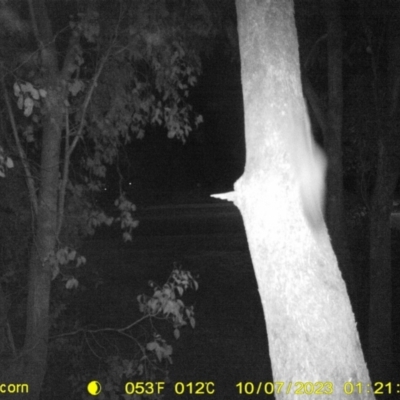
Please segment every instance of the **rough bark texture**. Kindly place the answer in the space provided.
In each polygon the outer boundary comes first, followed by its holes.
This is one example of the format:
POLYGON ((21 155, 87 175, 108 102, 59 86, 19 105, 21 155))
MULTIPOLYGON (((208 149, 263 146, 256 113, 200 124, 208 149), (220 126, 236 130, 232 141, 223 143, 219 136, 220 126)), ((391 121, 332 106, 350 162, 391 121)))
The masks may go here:
MULTIPOLYGON (((302 175, 307 168, 311 177, 315 172, 312 167, 323 168, 309 130, 300 81, 299 61, 292 0, 257 1, 251 0, 236 0, 237 5, 244 99, 247 160, 244 176, 235 184, 235 192, 230 196, 242 213, 253 263, 257 278, 266 321, 274 381, 281 381, 284 385, 280 393, 275 393, 276 398, 298 399, 299 393, 308 393, 308 398, 321 398, 316 392, 329 394, 330 399, 357 398, 374 398, 364 388, 360 395, 355 385, 353 395, 344 394, 344 384, 348 382, 368 384, 370 380, 360 345, 354 317, 344 283, 324 225, 316 229, 306 222, 307 216, 302 205, 302 175), (310 142, 308 157, 304 157, 305 168, 300 174, 292 156, 293 144, 305 146, 303 142, 310 142), (305 382, 311 382, 306 389, 305 382)), ((316 189, 310 179, 310 191, 316 189)))

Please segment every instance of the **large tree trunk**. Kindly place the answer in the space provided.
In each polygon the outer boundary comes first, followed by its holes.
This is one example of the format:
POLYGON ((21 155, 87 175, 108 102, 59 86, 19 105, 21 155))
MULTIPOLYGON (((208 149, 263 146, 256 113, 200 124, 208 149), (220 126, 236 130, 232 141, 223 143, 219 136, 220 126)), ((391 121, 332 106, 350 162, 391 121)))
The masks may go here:
POLYGON ((373 398, 364 388, 359 396, 360 386, 344 386, 345 382, 368 384, 369 378, 361 348, 354 318, 344 282, 340 274, 321 213, 325 161, 320 151, 313 142, 301 88, 297 39, 291 0, 256 1, 252 0, 236 0, 237 6, 244 101, 247 160, 244 174, 235 185, 235 192, 227 196, 233 200, 242 213, 265 316, 274 381, 282 381, 284 385, 280 392, 274 393, 277 398, 297 398, 296 389, 303 393, 327 393, 332 400, 346 397, 373 398), (344 393, 344 389, 353 390, 353 397, 344 393), (303 387, 302 382, 312 382, 303 387))

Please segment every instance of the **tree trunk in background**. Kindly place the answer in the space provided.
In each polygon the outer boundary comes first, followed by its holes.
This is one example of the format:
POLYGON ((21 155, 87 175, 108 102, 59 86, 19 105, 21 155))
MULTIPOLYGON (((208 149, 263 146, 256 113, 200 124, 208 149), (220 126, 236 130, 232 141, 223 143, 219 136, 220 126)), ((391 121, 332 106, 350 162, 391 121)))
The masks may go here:
POLYGON ((327 120, 323 131, 324 137, 324 148, 329 159, 327 174, 327 199, 326 216, 333 247, 337 257, 352 300, 356 300, 355 290, 356 286, 353 268, 347 242, 347 232, 344 213, 343 174, 342 139, 343 111, 343 81, 342 77, 343 63, 342 40, 342 28, 340 12, 340 1, 324 0, 323 7, 327 26, 328 84, 328 95, 327 120))
POLYGON ((328 34, 317 41, 310 52, 311 54, 318 45, 326 46, 328 61, 327 71, 328 81, 328 100, 327 104, 317 95, 307 75, 309 55, 305 55, 303 68, 304 72, 302 76, 303 91, 312 112, 323 134, 324 148, 328 157, 326 212, 326 218, 333 247, 338 259, 340 268, 344 277, 350 296, 353 301, 353 305, 357 304, 357 298, 356 291, 357 287, 350 253, 347 243, 347 229, 345 221, 344 204, 343 174, 342 138, 343 102, 343 85, 342 72, 343 66, 342 43, 342 27, 340 13, 340 0, 327 0, 322 3, 328 34))
MULTIPOLYGON (((393 371, 392 310, 392 281, 390 215, 392 208, 393 195, 399 178, 400 166, 399 162, 400 146, 398 127, 400 119, 399 110, 400 70, 400 5, 393 2, 394 8, 389 8, 390 22, 387 35, 388 39, 388 67, 387 84, 383 110, 378 103, 377 108, 381 113, 377 115, 378 125, 378 161, 376 181, 371 201, 370 220, 370 299, 369 322, 369 350, 368 359, 371 366, 371 374, 374 381, 390 381, 396 377, 393 371)), ((374 82, 375 98, 379 98, 380 88, 378 82, 374 82)))
POLYGON ((324 11, 328 34, 327 36, 328 72, 328 108, 326 130, 324 134, 324 142, 329 161, 327 174, 328 196, 327 222, 332 237, 338 239, 343 233, 343 177, 342 158, 341 137, 343 113, 342 53, 342 33, 340 17, 340 9, 337 1, 328 0, 324 0, 324 11))
POLYGON ((322 386, 315 385, 310 393, 329 393, 329 399, 358 398, 375 398, 364 392, 358 396, 358 389, 354 386, 353 396, 344 394, 343 384, 349 381, 366 383, 370 381, 360 345, 354 317, 344 283, 324 225, 311 215, 315 210, 309 209, 309 201, 315 193, 322 190, 312 178, 324 168, 321 155, 313 143, 307 117, 301 88, 298 49, 292 0, 257 1, 251 0, 236 0, 237 7, 244 100, 247 159, 244 175, 235 183, 235 192, 225 196, 234 201, 242 213, 265 316, 274 381, 282 381, 284 385, 280 392, 275 393, 276 398, 298 399, 295 389, 311 390, 300 385, 289 388, 290 382, 323 382, 322 386))
POLYGON ((38 213, 36 217, 35 233, 30 255, 29 268, 26 336, 22 355, 12 366, 2 381, 9 383, 23 383, 29 385, 29 394, 12 394, 13 399, 24 399, 28 397, 32 400, 38 400, 42 384, 47 368, 47 361, 49 326, 49 315, 51 280, 51 267, 47 260, 50 253, 55 249, 57 238, 57 215, 61 135, 66 95, 65 82, 63 83, 59 72, 57 54, 52 31, 45 4, 43 0, 30 0, 31 21, 38 44, 43 67, 46 72, 42 88, 48 93, 45 99, 45 114, 43 118, 42 149, 40 164, 40 184, 38 196, 39 202, 38 213))
POLYGON ((368 360, 371 367, 371 375, 374 381, 390 381, 394 378, 393 371, 392 312, 391 234, 390 229, 390 215, 392 207, 392 200, 398 177, 398 172, 393 169, 393 161, 389 155, 389 150, 384 143, 385 138, 381 137, 378 144, 379 148, 377 176, 374 190, 371 201, 370 218, 370 292, 368 346, 368 360))

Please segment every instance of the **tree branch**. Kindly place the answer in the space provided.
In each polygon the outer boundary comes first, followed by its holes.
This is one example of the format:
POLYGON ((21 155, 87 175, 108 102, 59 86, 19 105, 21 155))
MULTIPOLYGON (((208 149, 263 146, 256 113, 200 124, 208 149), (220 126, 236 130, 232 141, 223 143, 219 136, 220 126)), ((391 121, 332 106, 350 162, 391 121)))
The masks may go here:
POLYGON ((111 45, 102 59, 98 70, 95 75, 93 79, 90 87, 87 93, 83 104, 83 108, 82 115, 77 133, 72 143, 66 156, 70 157, 74 150, 79 140, 83 135, 83 129, 85 125, 85 116, 94 90, 97 85, 97 82, 111 51, 111 45))
POLYGON ((66 130, 65 137, 65 155, 63 169, 63 173, 61 182, 61 186, 59 194, 59 200, 57 218, 57 238, 61 231, 62 224, 64 216, 65 196, 66 192, 66 188, 68 181, 70 160, 69 149, 69 138, 70 134, 69 125, 69 117, 68 110, 66 107, 65 118, 65 132, 66 130))

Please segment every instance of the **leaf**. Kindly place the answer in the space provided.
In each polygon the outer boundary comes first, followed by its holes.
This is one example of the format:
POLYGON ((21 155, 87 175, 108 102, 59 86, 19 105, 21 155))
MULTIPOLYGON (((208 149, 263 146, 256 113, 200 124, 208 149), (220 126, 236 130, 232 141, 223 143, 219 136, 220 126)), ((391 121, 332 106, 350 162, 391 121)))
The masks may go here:
POLYGON ((32 93, 30 92, 34 89, 32 84, 29 82, 24 83, 26 84, 21 84, 21 88, 23 93, 32 93))
POLYGON ((77 267, 82 266, 80 265, 86 264, 86 258, 83 256, 79 256, 77 259, 77 267))
POLYGON ((164 354, 168 357, 173 354, 173 349, 171 345, 167 345, 165 344, 163 348, 164 348, 164 354))
POLYGON ((114 217, 108 217, 105 221, 105 223, 107 226, 111 226, 114 221, 114 217))
POLYGON ((24 116, 28 117, 29 116, 32 114, 34 103, 32 98, 30 97, 26 97, 24 101, 24 116))
POLYGON ((128 232, 124 232, 123 234, 123 238, 124 242, 132 241, 132 235, 128 232))
POLYGON ((195 319, 194 317, 190 317, 189 319, 191 327, 194 329, 195 327, 195 323, 196 325, 195 319))
POLYGON ((180 296, 182 296, 184 291, 185 290, 181 287, 183 286, 177 286, 176 289, 177 289, 180 296))
POLYGON ((19 96, 18 98, 17 105, 20 110, 22 110, 24 101, 23 96, 19 96))
POLYGON ((173 301, 169 300, 168 300, 164 308, 163 309, 163 313, 168 315, 172 313, 175 314, 176 314, 176 305, 173 301))
POLYGON ((31 95, 34 100, 39 100, 40 98, 39 91, 35 88, 32 87, 31 91, 30 92, 31 95))
POLYGON ((155 350, 155 352, 160 363, 162 360, 163 352, 161 348, 158 346, 155 350))
POLYGON ((69 252, 68 255, 68 260, 71 261, 75 259, 76 255, 76 252, 77 251, 73 250, 69 252))
POLYGON ((13 160, 9 157, 7 157, 6 160, 6 164, 7 168, 11 169, 12 167, 13 169, 14 165, 13 160))
POLYGON ((180 335, 180 332, 178 328, 177 327, 174 331, 174 335, 175 339, 179 339, 180 335))
POLYGON ((53 280, 58 276, 59 272, 60 272, 58 263, 53 263, 52 266, 52 280, 53 280))
POLYGON ((159 346, 157 342, 154 341, 152 342, 147 343, 146 348, 146 349, 150 351, 154 351, 156 347, 158 347, 159 346))
POLYGON ((153 314, 159 313, 160 305, 159 301, 153 298, 149 300, 147 304, 148 304, 148 306, 151 310, 153 314))
POLYGON ((13 86, 14 94, 17 98, 20 95, 21 91, 20 85, 16 82, 15 82, 13 86))
POLYGON ((72 96, 76 96, 80 91, 83 91, 84 87, 84 82, 83 84, 82 80, 77 79, 72 82, 74 83, 69 84, 69 86, 68 88, 72 96))
POLYGON ((155 353, 160 363, 161 362, 163 353, 163 349, 160 346, 156 341, 152 341, 154 342, 149 342, 146 346, 147 350, 156 352, 155 353))
POLYGON ((137 139, 143 139, 145 135, 145 133, 143 129, 139 129, 139 131, 137 135, 136 136, 137 139))
POLYGON ((203 116, 199 114, 199 115, 196 116, 195 121, 196 126, 199 125, 199 124, 204 122, 203 116))
POLYGON ((65 286, 66 286, 67 289, 73 289, 78 287, 79 285, 79 283, 77 279, 73 277, 69 279, 68 279, 65 286))
POLYGON ((56 254, 57 261, 62 265, 64 265, 68 263, 68 254, 66 249, 64 248, 62 248, 58 250, 56 254))

